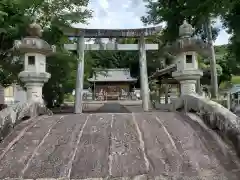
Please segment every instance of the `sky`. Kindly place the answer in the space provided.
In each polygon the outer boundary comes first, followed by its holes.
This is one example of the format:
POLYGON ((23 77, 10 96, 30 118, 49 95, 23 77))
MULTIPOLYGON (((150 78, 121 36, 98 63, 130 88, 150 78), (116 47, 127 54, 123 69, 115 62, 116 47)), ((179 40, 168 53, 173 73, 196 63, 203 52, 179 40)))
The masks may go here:
MULTIPOLYGON (((143 23, 141 22, 140 17, 146 14, 146 10, 143 0, 90 0, 89 6, 89 9, 93 10, 93 17, 88 21, 88 25, 77 24, 73 26, 76 27, 102 29, 110 29, 117 28, 115 29, 134 28, 139 28, 144 27, 143 23)), ((214 44, 217 45, 227 44, 230 36, 224 29, 221 29, 221 30, 217 39, 214 44)), ((219 19, 216 22, 216 26, 221 27, 221 23, 219 19)))

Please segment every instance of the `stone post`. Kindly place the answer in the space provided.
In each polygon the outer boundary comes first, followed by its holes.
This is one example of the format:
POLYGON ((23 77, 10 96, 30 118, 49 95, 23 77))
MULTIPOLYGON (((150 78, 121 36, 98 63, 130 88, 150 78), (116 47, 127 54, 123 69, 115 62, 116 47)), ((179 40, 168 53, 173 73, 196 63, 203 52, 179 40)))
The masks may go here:
POLYGON ((75 108, 74 113, 78 114, 82 113, 82 106, 83 102, 82 101, 83 91, 84 73, 84 49, 85 47, 84 36, 82 36, 78 38, 77 48, 78 60, 78 66, 76 82, 75 97, 75 108))
MULTIPOLYGON (((161 103, 161 86, 159 86, 158 89, 158 101, 160 105, 161 103)), ((160 84, 160 83, 159 82, 159 84, 160 84)))
POLYGON ((240 92, 238 92, 237 95, 237 105, 239 105, 240 97, 240 92))
POLYGON ((168 84, 165 84, 165 104, 168 104, 169 100, 168 102, 168 93, 169 89, 168 84))
POLYGON ((3 104, 5 104, 5 96, 4 87, 0 85, 0 105, 3 104))
POLYGON ((227 92, 227 93, 226 97, 227 95, 226 99, 226 103, 227 109, 229 109, 230 111, 231 105, 231 96, 230 92, 227 92))
POLYGON ((199 95, 201 95, 201 86, 200 79, 198 79, 196 83, 196 90, 199 95))
POLYGON ((145 111, 149 111, 149 92, 148 79, 147 66, 146 57, 145 40, 143 35, 141 35, 139 41, 139 50, 140 56, 139 56, 140 74, 141 90, 142 102, 143 110, 145 111))

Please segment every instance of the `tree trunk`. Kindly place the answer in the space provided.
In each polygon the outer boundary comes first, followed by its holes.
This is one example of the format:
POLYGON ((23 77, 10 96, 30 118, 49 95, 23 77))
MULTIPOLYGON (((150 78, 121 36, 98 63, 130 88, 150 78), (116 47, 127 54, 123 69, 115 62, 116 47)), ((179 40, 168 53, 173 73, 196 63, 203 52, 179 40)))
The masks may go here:
POLYGON ((207 35, 208 43, 210 44, 211 52, 210 66, 211 72, 211 92, 212 92, 211 94, 212 98, 217 98, 218 92, 218 85, 217 76, 216 63, 215 52, 213 43, 212 34, 211 22, 210 17, 209 17, 207 21, 207 35))

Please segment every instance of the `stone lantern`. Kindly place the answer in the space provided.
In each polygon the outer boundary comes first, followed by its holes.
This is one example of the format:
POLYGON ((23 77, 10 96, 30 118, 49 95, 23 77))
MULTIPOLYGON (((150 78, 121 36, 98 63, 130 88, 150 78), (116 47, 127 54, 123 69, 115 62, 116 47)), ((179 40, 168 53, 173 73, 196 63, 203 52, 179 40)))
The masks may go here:
POLYGON ((202 55, 204 57, 209 57, 210 55, 210 50, 209 45, 200 39, 199 39, 192 37, 192 36, 194 32, 194 28, 185 20, 181 26, 179 28, 179 38, 174 44, 167 46, 167 51, 171 54, 175 56, 175 62, 177 66, 177 70, 171 74, 173 77, 180 82, 181 88, 181 95, 186 94, 196 93, 196 88, 197 80, 199 83, 201 76, 203 76, 203 72, 198 68, 198 54, 202 55))
POLYGON ((14 43, 14 52, 18 54, 23 59, 24 63, 24 69, 23 71, 19 73, 19 77, 22 82, 24 82, 27 90, 27 100, 30 101, 37 101, 42 103, 43 102, 42 95, 42 88, 44 84, 48 81, 51 76, 47 71, 46 73, 46 58, 47 56, 52 54, 55 50, 55 46, 50 46, 47 42, 42 39, 41 40, 42 31, 41 27, 37 24, 33 23, 34 24, 30 24, 27 30, 29 36, 26 37, 21 40, 16 40, 14 43))

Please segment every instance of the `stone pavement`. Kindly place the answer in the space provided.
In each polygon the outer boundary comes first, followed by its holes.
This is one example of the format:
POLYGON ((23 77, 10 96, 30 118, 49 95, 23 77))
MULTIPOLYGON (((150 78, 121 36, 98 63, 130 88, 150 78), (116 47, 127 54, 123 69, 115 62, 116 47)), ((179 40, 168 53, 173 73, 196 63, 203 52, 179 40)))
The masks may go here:
MULTIPOLYGON (((22 178, 26 179, 49 178, 76 179, 85 179, 89 178, 106 179, 138 179, 142 180, 153 179, 201 179, 218 180, 223 179, 238 180, 240 176, 240 163, 232 148, 223 142, 214 132, 198 122, 181 113, 160 112, 144 113, 114 113, 107 113, 86 114, 76 115, 72 114, 66 115, 55 115, 51 117, 44 116, 20 123, 15 129, 0 145, 0 179, 9 178, 22 178)), ((116 105, 113 109, 118 110, 116 105)))
MULTIPOLYGON (((136 102, 137 101, 122 101, 116 102, 118 101, 109 101, 104 103, 103 101, 101 102, 96 102, 98 103, 93 102, 85 103, 83 106, 83 112, 86 113, 119 113, 138 112, 142 112, 143 110, 141 106, 140 101, 136 102)), ((61 108, 61 110, 59 109, 54 109, 53 112, 57 114, 64 113, 72 113, 74 112, 74 108, 73 105, 69 105, 68 107, 61 108)))
POLYGON ((107 103, 105 104, 99 108, 96 112, 99 113, 129 113, 128 109, 123 106, 123 105, 116 103, 107 103))

